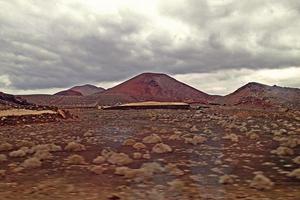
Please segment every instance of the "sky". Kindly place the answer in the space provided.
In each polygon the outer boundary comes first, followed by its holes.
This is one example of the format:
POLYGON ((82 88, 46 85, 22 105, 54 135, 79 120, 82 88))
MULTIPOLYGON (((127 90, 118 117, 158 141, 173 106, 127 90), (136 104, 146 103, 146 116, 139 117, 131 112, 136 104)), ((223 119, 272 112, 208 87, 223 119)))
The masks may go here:
POLYGON ((0 0, 0 91, 16 94, 45 93, 53 93, 65 88, 88 83, 108 88, 142 72, 156 72, 165 73, 202 91, 212 94, 226 94, 249 82, 258 82, 271 85, 278 85, 300 88, 300 0, 153 0, 149 1, 133 0, 26 0, 0 0))

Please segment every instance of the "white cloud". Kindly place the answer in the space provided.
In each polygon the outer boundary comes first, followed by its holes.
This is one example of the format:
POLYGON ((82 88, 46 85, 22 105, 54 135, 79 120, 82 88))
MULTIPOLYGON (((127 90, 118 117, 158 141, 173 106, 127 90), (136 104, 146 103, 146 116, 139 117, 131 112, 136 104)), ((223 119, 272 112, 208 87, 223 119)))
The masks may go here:
MULTIPOLYGON (((224 72, 266 69, 279 69, 295 66, 300 66, 300 40, 298 36, 300 31, 300 0, 287 0, 283 1, 273 0, 253 0, 249 1, 231 0, 179 0, 175 2, 171 0, 154 0, 150 1, 132 0, 116 0, 112 1, 96 0, 61 0, 46 1, 0 0, 0 74, 4 74, 10 83, 5 85, 5 89, 17 91, 43 91, 47 90, 51 91, 55 88, 67 88, 77 84, 88 83, 117 82, 145 71, 157 71, 167 73, 172 75, 197 74, 203 73, 204 78, 208 74, 217 76, 220 71, 224 72)), ((215 86, 213 91, 225 91, 219 86, 215 86)))

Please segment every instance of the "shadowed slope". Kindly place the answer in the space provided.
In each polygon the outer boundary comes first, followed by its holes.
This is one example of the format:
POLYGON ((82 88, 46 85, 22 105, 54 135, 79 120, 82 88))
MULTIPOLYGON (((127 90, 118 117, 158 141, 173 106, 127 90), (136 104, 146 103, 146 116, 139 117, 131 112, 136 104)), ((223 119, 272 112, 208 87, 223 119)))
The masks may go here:
POLYGON ((240 105, 244 106, 263 107, 267 108, 268 107, 279 107, 279 106, 300 108, 300 89, 294 88, 283 87, 275 86, 270 86, 254 82, 250 82, 240 88, 234 92, 220 99, 222 103, 230 105, 240 105))

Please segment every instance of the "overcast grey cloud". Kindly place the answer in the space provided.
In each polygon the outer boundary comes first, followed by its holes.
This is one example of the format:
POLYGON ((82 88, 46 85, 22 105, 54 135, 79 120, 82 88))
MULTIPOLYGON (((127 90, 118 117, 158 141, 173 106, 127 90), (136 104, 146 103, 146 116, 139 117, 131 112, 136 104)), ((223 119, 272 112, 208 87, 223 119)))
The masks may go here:
POLYGON ((267 80, 253 75, 262 72, 271 74, 276 70, 282 70, 286 75, 284 80, 280 79, 279 83, 289 86, 300 87, 300 83, 294 76, 299 74, 300 60, 300 4, 299 0, 253 0, 249 1, 237 0, 155 0, 151 1, 129 0, 108 1, 88 0, 51 0, 47 1, 37 0, 0 0, 0 86, 2 90, 18 92, 26 90, 51 91, 55 88, 65 88, 76 84, 93 83, 116 82, 145 71, 164 72, 180 78, 198 88, 214 93, 225 93, 227 89, 218 89, 215 84, 232 84, 232 78, 224 76, 225 82, 219 80, 220 74, 231 74, 237 78, 239 85, 250 78, 267 83, 278 82, 277 76, 267 80), (212 88, 204 87, 204 79, 211 80, 217 80, 212 88), (250 72, 246 78, 244 72, 250 72), (193 80, 188 79, 192 74, 193 80))

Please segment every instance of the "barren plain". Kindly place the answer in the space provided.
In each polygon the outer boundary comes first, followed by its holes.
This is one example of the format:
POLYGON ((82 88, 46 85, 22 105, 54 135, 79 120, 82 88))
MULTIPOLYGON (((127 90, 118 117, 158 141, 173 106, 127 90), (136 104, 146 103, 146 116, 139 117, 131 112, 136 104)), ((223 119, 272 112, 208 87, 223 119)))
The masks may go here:
POLYGON ((0 130, 0 200, 7 200, 72 199, 93 200, 143 199, 147 200, 174 199, 248 199, 273 199, 296 200, 300 195, 300 172, 299 168, 300 160, 300 112, 288 110, 272 111, 238 109, 231 107, 211 106, 213 107, 197 110, 119 110, 73 109, 69 111, 77 117, 67 120, 61 119, 49 122, 38 123, 24 122, 12 125, 1 125, 0 130))

